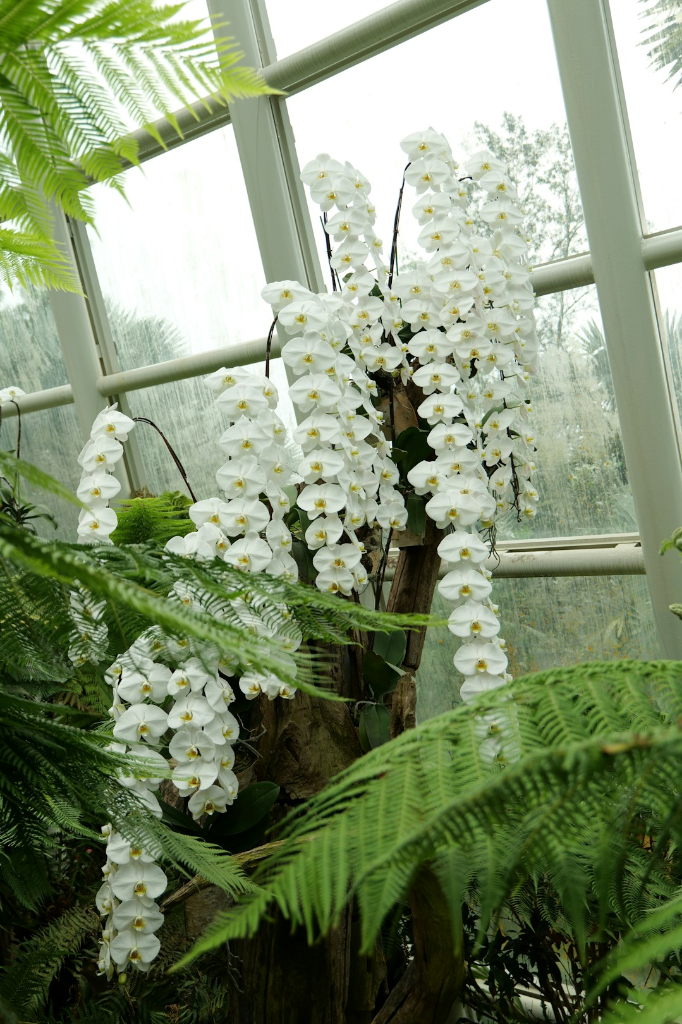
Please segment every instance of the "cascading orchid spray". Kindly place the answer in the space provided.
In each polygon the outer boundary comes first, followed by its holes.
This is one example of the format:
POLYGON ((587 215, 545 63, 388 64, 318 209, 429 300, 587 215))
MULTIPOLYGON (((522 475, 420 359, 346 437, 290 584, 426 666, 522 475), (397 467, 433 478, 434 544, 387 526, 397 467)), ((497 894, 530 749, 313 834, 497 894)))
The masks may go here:
MULTIPOLYGON (((235 694, 225 677, 239 675, 239 686, 249 699, 264 691, 270 699, 294 697, 295 687, 272 674, 264 676, 253 671, 248 660, 225 656, 210 643, 165 634, 157 627, 150 628, 107 669, 106 677, 112 688, 113 750, 138 754, 159 763, 159 778, 123 776, 117 781, 133 791, 152 814, 162 815, 155 793, 171 765, 173 783, 196 821, 224 810, 237 798, 238 781, 233 771, 239 724, 229 709, 235 694), (169 761, 159 752, 169 738, 169 761)), ((220 441, 230 459, 217 472, 217 481, 227 500, 212 498, 196 502, 188 510, 197 530, 169 541, 165 548, 172 554, 208 561, 218 556, 240 569, 296 579, 296 564, 288 552, 292 538, 282 520, 290 501, 281 486, 291 472, 286 461, 284 424, 269 407, 276 405, 277 393, 268 380, 242 371, 233 374, 223 368, 207 380, 230 424, 220 441), (272 511, 258 499, 263 485, 272 511)), ((104 921, 98 968, 111 979, 115 966, 121 973, 133 967, 146 971, 160 950, 156 933, 164 921, 156 900, 166 888, 168 878, 147 851, 135 848, 106 824, 107 857, 96 902, 104 921)), ((108 503, 121 489, 112 471, 124 453, 122 444, 136 423, 110 406, 96 418, 91 436, 79 459, 84 472, 77 494, 88 508, 81 513, 78 532, 82 542, 109 543, 118 518, 108 503)), ((290 655, 301 643, 300 631, 287 609, 269 600, 266 616, 260 614, 258 600, 230 599, 220 602, 179 581, 168 598, 239 625, 246 631, 280 646, 279 660, 292 678, 296 667, 290 655)), ((71 596, 73 624, 70 653, 73 663, 100 662, 107 650, 107 626, 101 622, 105 606, 81 590, 71 596)))
POLYGON ((309 416, 299 429, 299 441, 314 450, 298 468, 306 484, 297 503, 315 520, 305 539, 326 549, 316 560, 318 587, 347 593, 358 586, 346 557, 359 526, 374 523, 398 532, 406 527, 405 495, 424 496, 427 516, 446 534, 437 550, 452 569, 439 584, 439 593, 455 603, 448 626, 463 642, 453 660, 464 677, 461 692, 463 700, 508 681, 507 659, 499 631, 498 608, 490 601, 490 575, 484 565, 489 553, 477 530, 492 531, 497 517, 514 506, 525 519, 534 517, 538 498, 532 479, 534 442, 525 422, 531 405, 524 393, 538 352, 526 243, 518 231, 523 215, 506 169, 488 153, 477 154, 460 171, 445 137, 430 129, 410 135, 401 144, 408 158, 404 183, 418 193, 412 210, 420 226, 419 243, 426 253, 407 273, 397 273, 397 229, 394 235, 389 266, 383 261, 367 179, 353 167, 323 154, 304 167, 301 177, 321 207, 335 292, 317 296, 293 281, 271 285, 262 293, 290 336, 281 356, 299 377, 291 389, 292 399, 309 416), (413 466, 402 481, 390 457, 389 426, 377 408, 378 386, 389 393, 397 377, 422 392, 415 414, 433 455, 413 466), (358 420, 361 433, 349 438, 342 425, 358 420), (344 530, 349 543, 340 543, 344 530))

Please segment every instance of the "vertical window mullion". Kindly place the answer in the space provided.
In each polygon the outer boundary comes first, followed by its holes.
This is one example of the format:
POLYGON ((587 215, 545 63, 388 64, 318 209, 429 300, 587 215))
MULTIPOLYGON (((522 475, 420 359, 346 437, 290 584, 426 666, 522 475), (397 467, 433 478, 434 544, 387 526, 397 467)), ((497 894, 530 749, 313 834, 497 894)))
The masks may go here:
POLYGON ((671 399, 649 278, 642 256, 642 227, 625 117, 620 98, 618 68, 609 33, 608 13, 602 0, 547 0, 590 248, 621 426, 623 445, 642 541, 647 577, 663 652, 669 657, 682 657, 682 632, 668 608, 682 596, 682 569, 678 560, 658 558, 660 542, 682 523, 682 468, 671 399))

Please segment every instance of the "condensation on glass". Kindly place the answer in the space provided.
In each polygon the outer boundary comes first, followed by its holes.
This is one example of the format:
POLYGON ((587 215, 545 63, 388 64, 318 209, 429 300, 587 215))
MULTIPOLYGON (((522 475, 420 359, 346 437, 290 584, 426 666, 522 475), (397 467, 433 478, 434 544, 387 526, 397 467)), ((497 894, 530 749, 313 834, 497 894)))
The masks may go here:
POLYGON ((677 0, 662 3, 655 0, 611 0, 610 9, 642 199, 645 232, 651 233, 682 225, 682 195, 677 187, 666 185, 666 175, 679 167, 682 160, 682 89, 677 87, 682 80, 672 66, 682 55, 682 4, 677 0))
POLYGON ((15 384, 28 393, 68 384, 68 377, 50 304, 49 294, 46 289, 17 287, 13 292, 5 286, 0 286, 0 388, 15 384))
POLYGON ((636 532, 637 524, 628 479, 608 357, 594 286, 542 297, 537 302, 536 315, 541 346, 537 361, 538 371, 528 386, 528 396, 533 400, 528 424, 535 436, 537 449, 535 482, 540 498, 536 518, 519 522, 515 512, 507 513, 498 523, 498 538, 557 537, 636 532))
MULTIPOLYGON (((215 404, 215 394, 206 387, 204 379, 199 377, 128 393, 131 415, 148 417, 161 429, 177 453, 186 471, 190 485, 198 500, 218 495, 215 473, 226 460, 219 446, 219 439, 229 424, 215 404)), ((143 457, 147 487, 156 495, 167 490, 187 492, 183 480, 162 440, 153 428, 141 423, 136 429, 136 436, 143 457)), ((285 367, 280 357, 270 363, 270 378, 278 389, 280 402, 277 411, 290 433, 295 425, 293 406, 288 397, 285 367)), ((247 369, 255 373, 264 373, 264 364, 255 364, 247 369)))
POLYGON ((265 281, 233 130, 228 126, 163 155, 125 173, 125 186, 130 205, 102 186, 94 186, 96 229, 89 232, 95 263, 122 369, 150 364, 266 336, 270 321, 270 309, 259 297, 265 281))
MULTIPOLYGON (((510 671, 514 676, 589 661, 657 658, 660 650, 645 576, 578 577, 503 579, 494 581, 492 599, 500 606, 501 634, 507 642, 510 671)), ((460 674, 454 668, 452 659, 461 642, 445 627, 428 629, 421 666, 417 678, 419 719, 423 720, 451 709, 459 703, 460 674)), ((433 614, 446 618, 453 606, 436 595, 432 609, 433 614)))
MULTIPOLYGON (((74 405, 29 413, 21 417, 21 458, 47 472, 75 493, 81 477, 81 469, 77 462, 83 443, 74 405)), ((20 501, 44 505, 54 514, 57 524, 57 531, 49 522, 39 519, 32 522, 40 536, 55 537, 66 542, 75 542, 79 511, 78 507, 25 482, 20 482, 20 501)), ((3 418, 0 435, 0 449, 16 451, 18 421, 16 417, 3 418)))

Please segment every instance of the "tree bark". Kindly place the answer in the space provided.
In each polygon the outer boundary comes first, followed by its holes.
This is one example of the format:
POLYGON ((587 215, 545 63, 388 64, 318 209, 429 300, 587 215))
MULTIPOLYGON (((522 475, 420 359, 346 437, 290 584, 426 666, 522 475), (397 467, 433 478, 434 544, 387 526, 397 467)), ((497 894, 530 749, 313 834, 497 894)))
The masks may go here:
POLYGON ((454 942, 449 908, 436 877, 428 867, 422 869, 412 887, 410 897, 413 926, 414 957, 401 979, 391 992, 371 1024, 445 1024, 464 980, 465 966, 462 958, 456 959, 454 955, 454 942))
MULTIPOLYGON (((351 904, 337 927, 326 938, 309 948, 304 930, 292 932, 290 924, 275 911, 271 922, 263 924, 254 938, 230 946, 241 991, 232 993, 226 1019, 231 1024, 371 1024, 379 990, 385 979, 385 964, 380 949, 370 956, 360 954, 357 924, 351 904)), ((319 792, 330 778, 359 758, 362 752, 349 704, 334 703, 299 692, 293 701, 267 701, 260 697, 260 724, 264 732, 258 744, 259 759, 254 766, 255 778, 270 780, 281 787, 279 813, 319 792)), ((316 648, 331 657, 330 671, 336 692, 359 700, 362 695, 361 663, 362 647, 344 646, 316 648)))
MULTIPOLYGON (((413 921, 414 957, 398 984, 386 996, 386 970, 383 955, 379 949, 369 956, 359 954, 359 929, 353 905, 349 905, 337 929, 311 948, 302 929, 294 932, 278 913, 250 941, 232 944, 231 951, 241 990, 232 994, 226 1016, 228 1024, 444 1024, 462 981, 463 965, 455 962, 449 912, 434 874, 423 869, 409 894, 413 921)), ((254 778, 271 780, 280 786, 283 809, 318 793, 332 776, 362 756, 357 732, 347 704, 332 703, 299 693, 294 701, 260 702, 260 724, 264 732, 258 744, 259 759, 253 769, 254 778)), ((424 545, 402 548, 388 602, 388 611, 427 613, 431 607, 440 561, 436 550, 442 534, 430 525, 424 545)), ((426 629, 409 631, 403 673, 391 701, 391 731, 394 736, 416 724, 415 674, 420 664, 426 629)), ((364 698, 361 664, 367 638, 357 635, 355 646, 319 648, 332 656, 330 670, 336 692, 355 700, 364 698)))

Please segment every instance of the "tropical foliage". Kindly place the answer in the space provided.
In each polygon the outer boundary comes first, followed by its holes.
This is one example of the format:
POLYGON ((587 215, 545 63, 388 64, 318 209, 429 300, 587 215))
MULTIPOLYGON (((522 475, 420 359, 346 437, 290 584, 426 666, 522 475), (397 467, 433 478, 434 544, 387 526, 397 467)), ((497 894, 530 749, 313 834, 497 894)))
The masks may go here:
POLYGON ((204 21, 182 17, 186 3, 157 4, 150 0, 40 0, 29 4, 5 0, 0 3, 0 69, 3 84, 0 94, 0 219, 8 222, 0 234, 0 278, 11 286, 14 282, 76 288, 67 258, 52 241, 52 202, 66 214, 92 224, 94 207, 85 187, 101 181, 123 193, 120 171, 137 162, 138 140, 131 132, 142 127, 163 144, 154 120, 166 115, 180 135, 181 130, 172 110, 200 99, 205 107, 270 91, 256 72, 241 65, 236 43, 217 26, 218 42, 204 21))
MULTIPOLYGON (((177 881, 197 873, 233 896, 252 888, 241 865, 229 854, 257 843, 278 787, 256 784, 217 830, 197 827, 183 812, 165 804, 163 821, 156 820, 117 779, 131 774, 138 778, 164 777, 157 760, 111 751, 111 724, 103 725, 110 697, 101 669, 89 663, 74 667, 67 655, 73 626, 70 593, 79 586, 106 603, 102 621, 107 625, 111 661, 151 624, 164 627, 169 637, 186 636, 212 641, 228 652, 249 655, 257 668, 283 671, 279 649, 241 627, 171 602, 165 597, 173 584, 200 585, 218 605, 240 598, 260 601, 261 614, 286 602, 305 639, 347 644, 351 628, 395 628, 394 619, 269 577, 251 577, 224 563, 199 563, 161 553, 155 544, 88 548, 43 541, 0 515, 0 720, 0 897, 6 938, 14 936, 7 969, 0 984, 0 999, 21 1014, 39 1015, 54 998, 57 1019, 69 999, 54 995, 59 974, 92 963, 94 912, 89 909, 101 862, 99 825, 108 819, 125 838, 151 852, 177 881)), ((295 655, 298 688, 325 696, 335 696, 314 683, 324 676, 324 656, 295 655)), ((67 496, 69 492, 42 472, 2 454, 2 470, 13 480, 22 478, 67 496)), ((169 917, 168 945, 158 973, 187 948, 187 936, 169 917)), ((122 532, 140 530, 133 501, 127 528, 125 511, 120 515, 122 532)), ((254 756, 247 738, 237 752, 245 767, 254 756)), ((183 508, 173 495, 163 503, 183 508)))
MULTIPOLYGON (((435 872, 451 911, 455 954, 468 964, 462 996, 497 1021, 524 1019, 514 988, 521 980, 544 1006, 585 1021, 631 984, 631 971, 652 963, 669 975, 680 930, 680 797, 677 779, 682 749, 682 666, 676 662, 623 662, 591 664, 524 677, 403 734, 352 765, 285 823, 283 836, 251 878, 261 887, 218 918, 185 961, 226 941, 253 935, 274 903, 295 924, 306 928, 310 941, 333 928, 348 901, 355 898, 361 913, 363 947, 371 949, 383 925, 425 867, 435 872), (548 962, 529 963, 517 934, 533 925, 550 933, 547 951, 555 946, 551 985, 542 983, 548 962), (496 935, 512 948, 504 969, 494 949, 496 935), (548 993, 556 986, 554 1006, 548 993)), ((664 998, 678 1006, 677 993, 664 998)))

